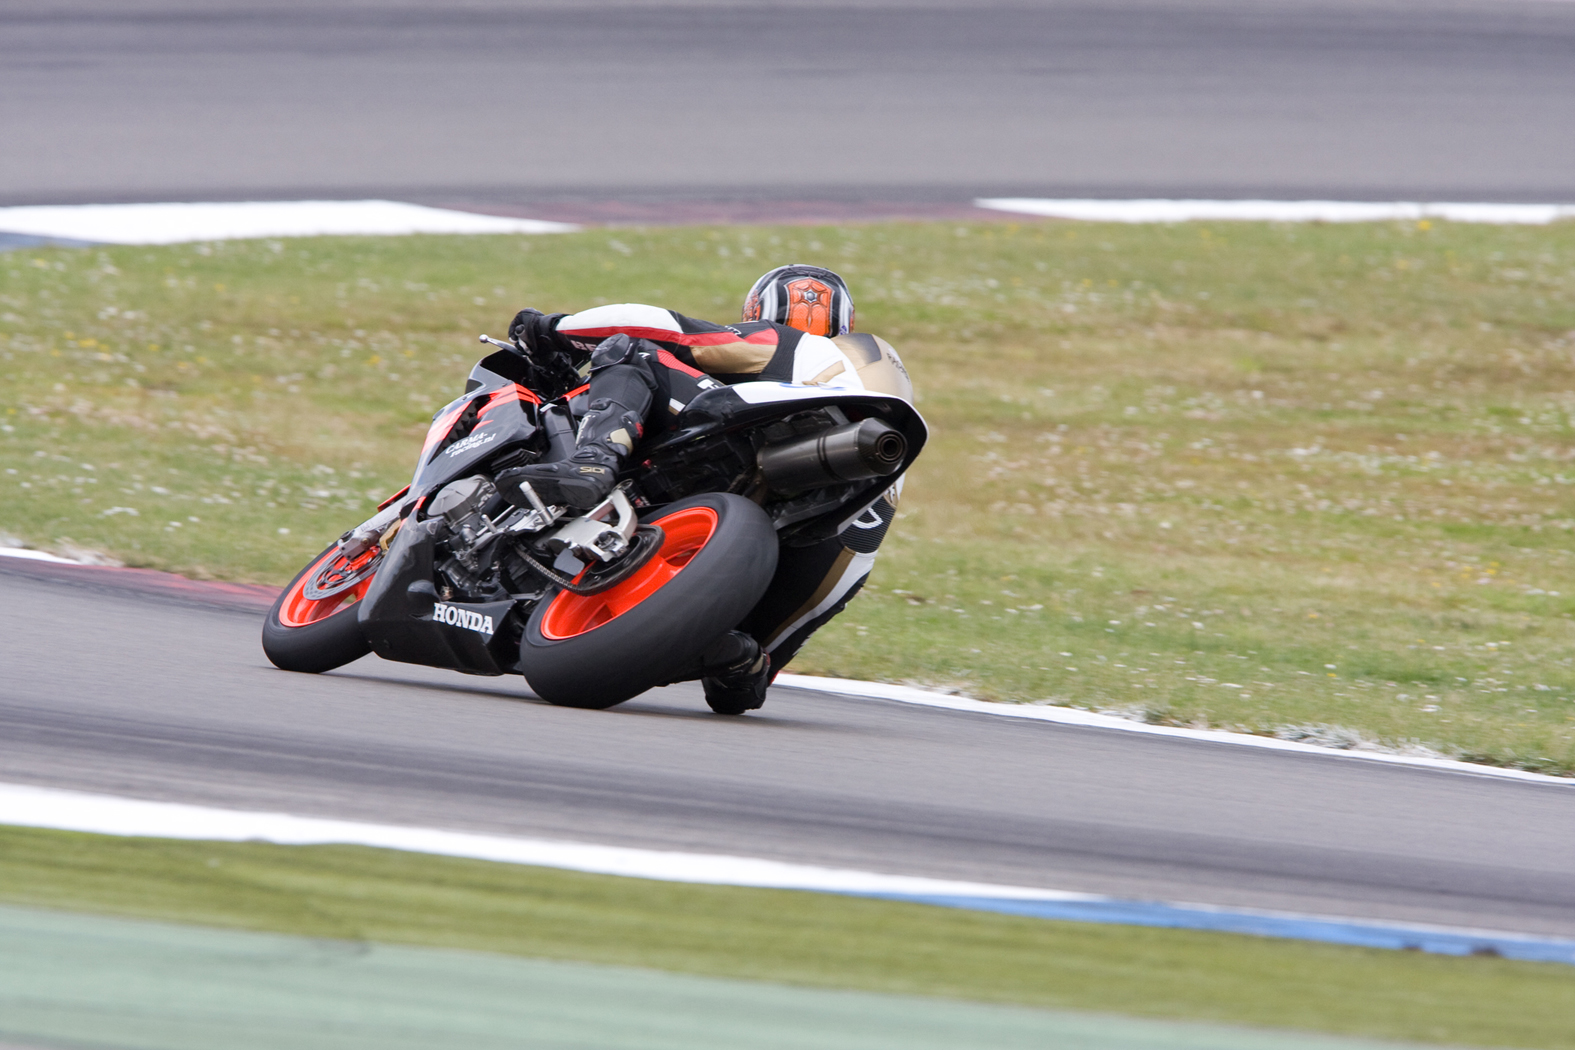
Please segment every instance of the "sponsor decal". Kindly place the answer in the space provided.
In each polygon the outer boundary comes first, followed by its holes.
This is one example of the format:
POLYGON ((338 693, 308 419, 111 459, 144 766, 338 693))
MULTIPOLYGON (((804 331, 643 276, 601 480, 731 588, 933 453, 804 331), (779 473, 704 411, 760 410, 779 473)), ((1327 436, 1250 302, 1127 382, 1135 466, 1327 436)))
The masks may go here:
POLYGON ((852 522, 853 527, 864 529, 876 529, 884 527, 887 523, 878 509, 872 505, 852 522))
POLYGON ((494 621, 492 617, 444 603, 434 605, 433 622, 447 624, 490 636, 494 633, 494 621))
POLYGON ((497 432, 483 434, 473 434, 457 442, 445 451, 445 455, 452 457, 463 454, 495 441, 498 436, 497 432))
POLYGON ((883 347, 883 357, 906 379, 911 379, 904 366, 890 346, 883 347))

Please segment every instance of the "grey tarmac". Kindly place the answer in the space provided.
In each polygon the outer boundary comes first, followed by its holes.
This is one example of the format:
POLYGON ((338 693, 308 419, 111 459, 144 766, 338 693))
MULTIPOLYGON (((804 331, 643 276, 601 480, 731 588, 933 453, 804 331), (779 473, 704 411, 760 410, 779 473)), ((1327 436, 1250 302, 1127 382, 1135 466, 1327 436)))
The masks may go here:
POLYGON ((150 574, 52 566, 0 558, 0 780, 212 805, 653 848, 714 852, 861 869, 1160 899, 1575 936, 1575 787, 1268 751, 774 689, 763 711, 740 718, 712 716, 692 685, 657 690, 605 713, 554 708, 532 699, 519 678, 477 678, 366 658, 330 675, 303 676, 272 669, 259 651, 261 590, 201 587, 150 574))
POLYGON ((0 204, 373 196, 594 221, 690 221, 710 217, 950 216, 974 196, 1138 196, 1575 201, 1575 3, 1553 0, 1095 0, 823 2, 587 0, 11 0, 0 11, 0 204))

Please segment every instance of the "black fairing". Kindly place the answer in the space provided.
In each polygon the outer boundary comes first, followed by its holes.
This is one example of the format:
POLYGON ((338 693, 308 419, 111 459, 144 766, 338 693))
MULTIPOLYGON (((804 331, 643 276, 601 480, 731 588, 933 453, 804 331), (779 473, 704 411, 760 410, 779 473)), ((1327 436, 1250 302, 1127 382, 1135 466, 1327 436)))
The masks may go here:
POLYGON ((359 607, 358 617, 373 651, 387 659, 492 675, 515 669, 522 626, 512 600, 485 603, 439 602, 435 581, 434 562, 440 522, 420 520, 419 503, 456 479, 492 472, 493 462, 511 453, 529 453, 519 457, 523 462, 542 452, 541 407, 521 382, 528 374, 518 355, 500 351, 476 364, 467 381, 465 394, 436 413, 406 499, 412 508, 359 607), (434 621, 433 612, 441 604, 475 616, 457 616, 458 624, 434 621), (493 626, 491 634, 462 625, 478 619, 493 626))
POLYGON ((505 452, 526 447, 540 427, 540 407, 518 382, 500 370, 511 368, 518 355, 499 351, 479 363, 470 373, 465 394, 436 413, 432 430, 411 484, 412 496, 427 495, 456 479, 478 473, 485 463, 505 452))
MULTIPOLYGON (((387 659, 490 675, 515 672, 525 618, 548 589, 536 579, 537 589, 498 601, 440 600, 436 562, 446 558, 454 537, 442 520, 423 520, 426 501, 452 481, 539 459, 558 460, 573 451, 575 426, 588 405, 582 388, 543 405, 528 387, 531 366, 514 353, 499 351, 474 367, 463 395, 436 413, 407 495, 400 496, 404 520, 357 611, 358 619, 374 652, 387 659)), ((899 398, 871 393, 752 383, 703 391, 680 413, 676 429, 642 447, 623 473, 637 506, 651 508, 700 491, 733 491, 758 500, 772 518, 784 545, 807 545, 833 535, 868 508, 891 484, 890 477, 840 484, 806 492, 774 493, 766 490, 756 467, 759 448, 778 442, 797 425, 810 429, 875 417, 899 429, 907 440, 905 471, 924 447, 928 430, 915 408, 899 398)), ((522 581, 505 571, 501 586, 496 575, 486 597, 502 597, 522 581)))
POLYGON ((359 621, 374 652, 386 659, 454 669, 476 674, 499 675, 515 669, 523 624, 514 611, 514 600, 486 603, 440 602, 434 584, 433 556, 438 522, 408 523, 396 536, 364 599, 359 604, 359 621), (433 612, 441 605, 473 616, 454 616, 457 623, 437 622, 433 612), (493 628, 490 633, 464 624, 478 621, 493 628))

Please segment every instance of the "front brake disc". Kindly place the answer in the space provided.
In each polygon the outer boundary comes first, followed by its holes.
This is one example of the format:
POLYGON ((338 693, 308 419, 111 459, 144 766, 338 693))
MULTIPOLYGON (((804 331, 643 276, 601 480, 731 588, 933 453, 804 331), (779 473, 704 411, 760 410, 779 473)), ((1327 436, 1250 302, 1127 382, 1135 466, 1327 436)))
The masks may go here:
POLYGON ((312 601, 318 601, 344 594, 374 574, 384 555, 383 548, 374 546, 355 559, 348 559, 340 552, 324 563, 303 585, 303 598, 312 601))

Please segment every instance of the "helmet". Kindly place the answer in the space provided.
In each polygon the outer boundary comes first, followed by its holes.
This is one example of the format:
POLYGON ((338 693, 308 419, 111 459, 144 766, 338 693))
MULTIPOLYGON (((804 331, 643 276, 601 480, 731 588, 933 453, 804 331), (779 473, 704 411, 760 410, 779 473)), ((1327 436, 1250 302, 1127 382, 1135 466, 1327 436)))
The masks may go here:
POLYGON ((854 309, 851 295, 844 280, 833 271, 815 266, 794 264, 778 267, 761 276, 752 287, 743 305, 742 321, 765 320, 787 325, 815 335, 835 336, 852 332, 854 325, 854 309))

